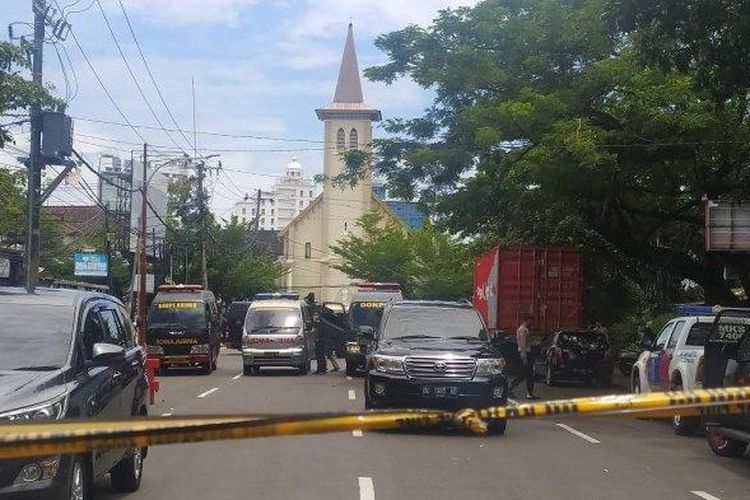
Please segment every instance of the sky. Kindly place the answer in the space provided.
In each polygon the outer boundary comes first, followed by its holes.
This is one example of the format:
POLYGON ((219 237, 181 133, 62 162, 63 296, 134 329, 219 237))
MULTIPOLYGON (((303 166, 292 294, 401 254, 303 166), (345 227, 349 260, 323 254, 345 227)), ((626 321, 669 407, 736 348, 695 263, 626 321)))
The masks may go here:
MULTIPOLYGON (((209 0, 122 0, 157 84, 181 130, 187 131, 185 139, 178 131, 167 134, 160 129, 159 120, 167 129, 175 127, 149 78, 127 25, 118 0, 99 0, 104 16, 95 0, 47 0, 64 11, 75 35, 108 92, 131 124, 147 125, 158 130, 103 124, 90 119, 125 123, 90 69, 71 35, 58 45, 45 44, 45 81, 55 86, 56 95, 70 99, 68 113, 75 118, 76 147, 95 165, 102 152, 130 158, 130 151, 146 140, 157 153, 168 155, 183 150, 193 154, 191 80, 195 79, 196 129, 202 132, 259 136, 273 139, 232 138, 198 134, 197 147, 200 155, 219 153, 224 172, 208 178, 212 209, 219 217, 228 215, 235 201, 258 188, 268 188, 294 155, 302 164, 308 177, 322 171, 322 127, 313 110, 331 102, 348 23, 353 22, 360 69, 386 62, 386 56, 373 45, 376 36, 413 24, 428 25, 441 8, 476 4, 476 0, 209 0), (142 97, 105 23, 105 15, 147 99, 142 97), (69 82, 66 88, 63 66, 69 82), (72 64, 67 65, 66 51, 72 64)), ((389 86, 363 80, 365 102, 383 111, 383 118, 418 116, 431 102, 432 94, 405 78, 389 86)), ((2 0, 0 28, 14 22, 32 22, 31 0, 2 0)), ((74 203, 82 198, 78 185, 63 186, 51 197, 51 203, 74 203)), ((17 127, 18 147, 27 150, 28 128, 17 127)), ((30 33, 26 25, 15 24, 15 34, 30 33)), ((8 153, 0 154, 0 163, 14 162, 8 153)), ((383 137, 383 131, 375 127, 375 137, 383 137)))

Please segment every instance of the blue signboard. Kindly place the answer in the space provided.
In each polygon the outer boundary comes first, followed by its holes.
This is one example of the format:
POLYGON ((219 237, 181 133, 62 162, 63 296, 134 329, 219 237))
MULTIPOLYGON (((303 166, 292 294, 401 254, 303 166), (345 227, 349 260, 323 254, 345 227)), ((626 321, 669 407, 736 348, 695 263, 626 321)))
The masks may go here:
POLYGON ((74 253, 74 276, 91 277, 107 277, 108 271, 108 257, 106 254, 90 253, 74 253))

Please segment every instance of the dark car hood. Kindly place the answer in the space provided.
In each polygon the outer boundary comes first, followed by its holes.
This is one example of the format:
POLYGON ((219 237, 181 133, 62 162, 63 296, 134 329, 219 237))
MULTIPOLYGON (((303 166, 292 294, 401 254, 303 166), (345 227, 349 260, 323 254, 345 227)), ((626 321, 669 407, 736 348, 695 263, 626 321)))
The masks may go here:
POLYGON ((440 340, 442 339, 410 339, 408 340, 389 340, 381 341, 378 346, 377 352, 381 354, 397 356, 437 356, 451 354, 469 357, 484 357, 497 356, 497 351, 487 342, 452 339, 440 340))
POLYGON ((0 413, 36 405, 50 400, 62 395, 65 391, 65 376, 62 370, 40 372, 34 371, 0 371, 0 413))

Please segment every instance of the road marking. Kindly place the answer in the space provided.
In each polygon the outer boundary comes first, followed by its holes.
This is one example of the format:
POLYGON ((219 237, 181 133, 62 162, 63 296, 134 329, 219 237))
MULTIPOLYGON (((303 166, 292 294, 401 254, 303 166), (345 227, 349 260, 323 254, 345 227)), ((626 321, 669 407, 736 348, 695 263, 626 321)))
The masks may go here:
POLYGON ((232 377, 232 380, 236 380, 240 379, 243 375, 243 373, 239 373, 241 374, 235 375, 236 376, 232 377))
POLYGON ((351 381, 352 380, 354 379, 350 376, 347 376, 346 379, 351 381))
POLYGON ((197 398, 204 398, 213 393, 219 390, 219 388, 217 387, 215 387, 202 393, 197 396, 197 398))
POLYGON ((360 496, 360 500, 375 500, 375 495, 373 482, 371 477, 359 477, 358 479, 360 496))
POLYGON ((691 491, 690 493, 706 500, 720 500, 719 498, 712 495, 704 491, 691 491))
POLYGON ((555 425, 583 439, 588 442, 595 444, 600 444, 600 441, 577 430, 565 424, 561 423, 556 423, 555 425))
POLYGON ((356 395, 354 390, 352 389, 351 388, 348 392, 348 399, 351 400, 356 400, 356 395))
POLYGON ((171 412, 167 412, 160 415, 163 417, 167 417, 172 415, 172 413, 171 412))
POLYGON ((352 430, 352 436, 360 438, 363 437, 363 431, 360 429, 354 429, 356 430, 352 430))

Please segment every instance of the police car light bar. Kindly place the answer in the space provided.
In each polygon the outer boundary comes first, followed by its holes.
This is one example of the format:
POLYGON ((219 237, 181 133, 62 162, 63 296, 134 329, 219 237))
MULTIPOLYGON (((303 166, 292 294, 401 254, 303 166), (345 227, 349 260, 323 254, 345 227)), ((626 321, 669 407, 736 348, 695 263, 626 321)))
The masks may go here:
POLYGON ((176 285, 162 285, 158 287, 158 291, 163 292, 161 291, 170 292, 176 291, 189 292, 198 292, 203 291, 203 287, 200 285, 187 285, 180 284, 176 285))
POLYGON ((265 293, 259 293, 254 296, 254 300, 271 300, 278 299, 299 300, 299 294, 291 292, 267 292, 265 293))
POLYGON ((360 290, 379 290, 400 291, 402 287, 399 283, 377 282, 363 282, 356 285, 360 290))

